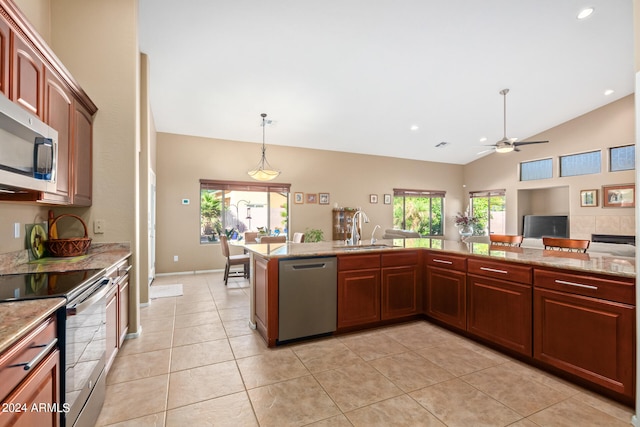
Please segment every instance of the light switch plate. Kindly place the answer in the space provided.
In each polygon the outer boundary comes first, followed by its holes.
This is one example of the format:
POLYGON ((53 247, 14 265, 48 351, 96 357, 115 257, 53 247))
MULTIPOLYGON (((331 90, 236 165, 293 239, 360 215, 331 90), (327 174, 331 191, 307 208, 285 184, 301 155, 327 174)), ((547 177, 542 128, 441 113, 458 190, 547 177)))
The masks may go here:
POLYGON ((97 234, 104 234, 105 232, 105 221, 103 220, 95 220, 94 223, 94 233, 97 234))

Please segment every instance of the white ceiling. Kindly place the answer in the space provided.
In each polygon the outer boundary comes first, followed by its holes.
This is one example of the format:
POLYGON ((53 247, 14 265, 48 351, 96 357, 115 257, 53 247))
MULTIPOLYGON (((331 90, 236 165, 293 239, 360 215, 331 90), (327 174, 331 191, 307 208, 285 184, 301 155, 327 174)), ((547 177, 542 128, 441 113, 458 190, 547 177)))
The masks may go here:
POLYGON ((634 92, 634 61, 632 0, 275 0, 181 0, 140 0, 140 48, 150 59, 150 97, 157 131, 251 142, 262 142, 261 112, 276 122, 266 129, 266 145, 295 146, 461 164, 476 160, 487 145, 503 138, 503 99, 498 91, 507 87, 507 136, 522 140, 634 92), (586 6, 595 6, 595 13, 581 22, 575 15, 586 6), (434 148, 442 141, 451 143, 443 148, 434 148), (605 97, 605 89, 616 91, 605 97))

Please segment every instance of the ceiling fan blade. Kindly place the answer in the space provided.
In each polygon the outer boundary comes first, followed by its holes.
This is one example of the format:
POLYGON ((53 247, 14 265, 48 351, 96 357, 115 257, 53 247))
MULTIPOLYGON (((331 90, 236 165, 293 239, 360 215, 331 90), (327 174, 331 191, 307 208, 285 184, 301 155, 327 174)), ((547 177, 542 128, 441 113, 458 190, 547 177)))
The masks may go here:
POLYGON ((514 142, 513 145, 517 147, 518 146, 534 144, 544 143, 548 143, 550 141, 523 141, 521 142, 514 142))

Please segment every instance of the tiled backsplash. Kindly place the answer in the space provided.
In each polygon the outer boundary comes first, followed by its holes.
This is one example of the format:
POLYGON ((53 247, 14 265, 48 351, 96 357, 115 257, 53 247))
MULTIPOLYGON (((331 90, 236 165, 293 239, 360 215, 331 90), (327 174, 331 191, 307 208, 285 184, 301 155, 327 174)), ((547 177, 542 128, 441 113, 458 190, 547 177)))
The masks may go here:
POLYGON ((591 239, 592 234, 634 235, 636 229, 634 211, 632 210, 629 212, 633 215, 618 216, 606 215, 574 215, 570 216, 570 237, 578 239, 591 239))

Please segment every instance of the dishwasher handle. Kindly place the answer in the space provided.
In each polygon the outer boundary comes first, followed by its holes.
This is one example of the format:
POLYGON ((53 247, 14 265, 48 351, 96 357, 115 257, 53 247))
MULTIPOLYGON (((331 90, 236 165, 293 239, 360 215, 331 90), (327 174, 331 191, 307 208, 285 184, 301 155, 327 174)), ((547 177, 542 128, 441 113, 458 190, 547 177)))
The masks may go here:
POLYGON ((292 268, 294 270, 302 270, 313 269, 326 268, 327 264, 325 263, 317 263, 313 264, 305 264, 293 265, 292 268))

